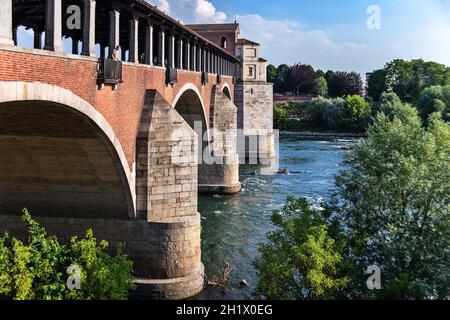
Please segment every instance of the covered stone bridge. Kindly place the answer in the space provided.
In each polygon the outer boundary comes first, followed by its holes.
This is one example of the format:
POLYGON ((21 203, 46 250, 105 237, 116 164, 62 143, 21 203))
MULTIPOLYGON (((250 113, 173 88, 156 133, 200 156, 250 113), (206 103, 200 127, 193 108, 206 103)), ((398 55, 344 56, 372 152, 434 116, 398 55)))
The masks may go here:
POLYGON ((200 244, 200 217, 197 211, 197 192, 235 193, 240 190, 236 145, 237 111, 233 103, 234 77, 239 61, 233 56, 144 1, 138 0, 104 1, 82 0, 2 0, 0 4, 0 102, 0 230, 22 237, 26 234, 19 219, 22 208, 26 207, 52 233, 65 242, 73 235, 83 236, 87 229, 92 228, 97 238, 108 240, 114 249, 121 241, 133 262, 138 285, 136 296, 143 298, 180 299, 197 294, 203 287, 203 269, 200 244), (26 47, 18 42, 18 28, 24 28, 33 34, 32 46, 26 47), (78 7, 81 13, 80 28, 71 29, 67 22, 76 12, 78 7), (214 163, 199 161, 205 153, 222 160, 214 163), (212 131, 227 133, 221 136, 223 143, 218 149, 212 131), (122 62, 111 59, 113 50, 118 44, 122 62), (67 41, 72 45, 67 53, 67 41))

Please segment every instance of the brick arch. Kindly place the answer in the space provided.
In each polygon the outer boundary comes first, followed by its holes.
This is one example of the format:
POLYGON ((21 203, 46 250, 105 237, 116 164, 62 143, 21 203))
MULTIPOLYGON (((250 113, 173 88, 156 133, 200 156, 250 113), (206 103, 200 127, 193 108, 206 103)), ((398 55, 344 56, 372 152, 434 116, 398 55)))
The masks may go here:
POLYGON ((118 161, 114 162, 124 188, 126 192, 126 204, 129 218, 136 218, 135 191, 134 174, 130 169, 124 153, 121 144, 114 131, 102 114, 97 111, 92 105, 69 90, 53 85, 37 82, 10 82, 0 81, 0 104, 35 102, 39 105, 45 103, 49 104, 53 107, 58 106, 62 109, 65 108, 89 120, 97 128, 93 128, 101 137, 118 161))
POLYGON ((179 90, 172 103, 172 107, 176 108, 180 101, 186 97, 188 95, 190 95, 190 99, 189 99, 192 104, 199 103, 201 107, 201 116, 207 131, 209 128, 209 121, 207 121, 206 110, 207 110, 203 101, 202 98, 201 94, 199 90, 195 85, 191 83, 187 83, 179 90))

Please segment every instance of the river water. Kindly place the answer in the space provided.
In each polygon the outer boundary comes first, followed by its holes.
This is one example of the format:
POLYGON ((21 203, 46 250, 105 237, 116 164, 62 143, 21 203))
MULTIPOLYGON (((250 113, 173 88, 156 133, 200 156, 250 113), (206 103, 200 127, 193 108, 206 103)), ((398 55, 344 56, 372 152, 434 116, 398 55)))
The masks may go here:
POLYGON ((291 171, 298 171, 302 173, 286 175, 256 176, 249 175, 250 168, 242 166, 241 171, 242 192, 232 196, 211 195, 199 197, 199 211, 202 216, 202 260, 205 266, 205 273, 209 278, 222 275, 225 263, 229 263, 232 269, 232 281, 226 290, 208 287, 196 299, 251 299, 256 277, 253 262, 258 255, 258 246, 266 240, 266 233, 273 229, 270 218, 273 210, 282 207, 286 200, 287 196, 304 196, 308 198, 314 203, 320 203, 321 200, 330 196, 330 191, 334 185, 334 177, 342 169, 343 161, 349 140, 307 140, 295 137, 281 137, 279 143, 279 158, 280 168, 287 168, 291 171), (250 285, 241 288, 238 284, 244 278, 250 285))

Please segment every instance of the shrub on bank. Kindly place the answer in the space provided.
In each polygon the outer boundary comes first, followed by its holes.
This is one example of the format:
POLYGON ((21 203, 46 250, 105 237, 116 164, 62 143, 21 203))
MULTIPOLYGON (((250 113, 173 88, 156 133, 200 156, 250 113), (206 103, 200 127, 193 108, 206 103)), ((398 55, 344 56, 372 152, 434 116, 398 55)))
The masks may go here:
POLYGON ((329 99, 321 97, 313 99, 312 101, 308 103, 306 109, 314 123, 319 127, 328 130, 336 130, 340 131, 344 130, 351 131, 356 131, 360 132, 365 130, 371 111, 371 106, 365 99, 356 95, 343 98, 329 99))
POLYGON ((132 262, 128 260, 122 249, 118 248, 116 255, 111 257, 106 251, 109 244, 105 241, 97 242, 93 235, 92 230, 87 231, 85 239, 73 237, 70 244, 66 246, 59 243, 55 237, 48 236, 44 228, 39 225, 31 216, 25 208, 21 218, 28 228, 29 239, 27 244, 6 234, 0 240, 0 299, 29 300, 61 300, 65 299, 78 300, 120 300, 127 299, 129 290, 134 288, 132 274, 132 262), (67 283, 69 276, 68 269, 71 265, 79 272, 80 288, 72 290, 68 288, 67 283))

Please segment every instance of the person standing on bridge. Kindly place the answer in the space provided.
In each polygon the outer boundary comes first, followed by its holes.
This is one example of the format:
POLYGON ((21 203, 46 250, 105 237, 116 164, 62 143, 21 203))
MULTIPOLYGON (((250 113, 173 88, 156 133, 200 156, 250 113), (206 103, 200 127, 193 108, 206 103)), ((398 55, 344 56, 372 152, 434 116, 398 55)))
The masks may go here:
POLYGON ((112 59, 115 61, 119 61, 119 56, 120 58, 119 53, 120 47, 118 44, 113 50, 112 55, 112 59))

